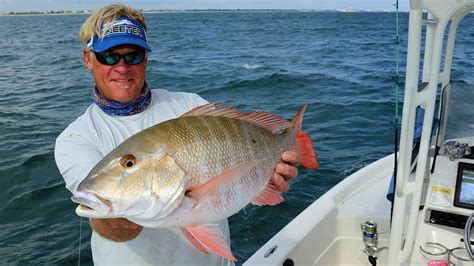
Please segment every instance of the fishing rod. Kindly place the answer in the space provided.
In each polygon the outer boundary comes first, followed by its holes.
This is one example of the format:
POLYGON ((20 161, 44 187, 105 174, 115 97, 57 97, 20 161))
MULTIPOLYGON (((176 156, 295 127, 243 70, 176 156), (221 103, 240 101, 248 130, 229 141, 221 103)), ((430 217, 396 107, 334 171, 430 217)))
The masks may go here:
POLYGON ((80 217, 80 221, 79 236, 79 243, 78 260, 78 264, 76 265, 80 266, 81 260, 81 252, 82 236, 82 217, 80 217))
MULTIPOLYGON (((394 133, 394 175, 393 173, 394 179, 393 187, 395 191, 396 186, 397 174, 397 164, 398 158, 397 154, 398 148, 398 124, 399 108, 398 104, 399 102, 398 98, 399 90, 399 53, 400 47, 399 24, 399 1, 397 0, 395 4, 396 10, 396 64, 395 87, 395 110, 394 133)), ((392 223, 393 211, 395 197, 394 195, 391 206, 390 224, 392 223)))
MULTIPOLYGON (((394 167, 393 182, 393 186, 394 192, 396 187, 397 166, 398 136, 398 114, 399 110, 398 103, 399 81, 399 51, 400 47, 399 26, 399 5, 398 0, 396 0, 395 4, 396 10, 396 65, 395 88, 395 110, 394 133, 394 167)), ((367 221, 361 225, 361 229, 363 234, 363 240, 365 247, 363 251, 368 257, 369 263, 373 266, 377 266, 377 260, 378 254, 382 249, 387 249, 387 247, 379 248, 377 247, 378 237, 377 227, 377 223, 371 221, 367 221)), ((395 194, 392 199, 390 221, 390 227, 392 222, 395 194)))

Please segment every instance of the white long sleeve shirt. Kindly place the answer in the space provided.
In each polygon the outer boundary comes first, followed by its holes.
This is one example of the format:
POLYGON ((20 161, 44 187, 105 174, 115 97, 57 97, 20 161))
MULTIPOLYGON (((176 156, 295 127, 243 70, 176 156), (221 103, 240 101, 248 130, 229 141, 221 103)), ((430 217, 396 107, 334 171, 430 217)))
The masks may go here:
MULTIPOLYGON (((57 138, 55 149, 55 159, 58 167, 65 180, 66 188, 74 193, 77 189, 81 181, 85 179, 90 170, 107 154, 126 139, 136 133, 161 122, 178 117, 190 110, 207 102, 196 94, 180 92, 171 92, 164 90, 152 90, 151 103, 145 111, 131 116, 112 116, 105 113, 95 104, 91 104, 84 113, 67 127, 57 138)), ((108 240, 92 232, 91 245, 93 260, 96 265, 233 265, 233 263, 212 253, 208 256, 193 248, 184 238, 178 230, 144 228, 138 237, 130 241, 119 243, 108 240)), ((219 223, 222 230, 230 244, 229 227, 226 219, 219 223)))

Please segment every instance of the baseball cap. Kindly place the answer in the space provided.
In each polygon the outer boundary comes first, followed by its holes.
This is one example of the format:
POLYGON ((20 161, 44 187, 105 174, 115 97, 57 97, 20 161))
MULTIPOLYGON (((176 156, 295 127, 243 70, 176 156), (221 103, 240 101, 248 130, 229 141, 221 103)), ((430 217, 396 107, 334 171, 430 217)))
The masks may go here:
POLYGON ((100 31, 103 35, 102 39, 98 35, 94 35, 88 42, 87 47, 92 48, 96 52, 102 52, 108 49, 119 45, 126 44, 136 45, 145 49, 148 51, 152 51, 147 41, 146 31, 140 22, 128 17, 120 17, 115 20, 101 25, 100 31))

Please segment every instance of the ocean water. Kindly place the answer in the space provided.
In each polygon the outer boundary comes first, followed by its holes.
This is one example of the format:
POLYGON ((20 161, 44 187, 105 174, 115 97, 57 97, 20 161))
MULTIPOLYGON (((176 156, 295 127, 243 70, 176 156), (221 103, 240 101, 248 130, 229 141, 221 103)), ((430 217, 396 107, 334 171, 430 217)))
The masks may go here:
MULTIPOLYGON (((265 110, 290 119, 304 103, 309 104, 303 124, 303 129, 312 136, 320 161, 320 170, 313 172, 300 168, 300 175, 290 182, 290 190, 284 194, 285 203, 275 207, 248 207, 230 218, 233 252, 242 263, 264 243, 315 200, 345 177, 377 159, 393 152, 393 124, 395 113, 395 13, 281 12, 193 12, 146 14, 153 51, 149 58, 147 80, 152 87, 178 91, 196 92, 209 101, 219 101, 244 111, 265 110)), ((89 239, 92 232, 84 219, 80 236, 81 220, 74 213, 75 206, 56 167, 53 154, 55 138, 71 122, 80 115, 91 102, 92 78, 83 65, 78 30, 87 15, 66 15, 62 16, 28 16, 0 17, 0 105, 0 222, 0 264, 77 264, 80 255, 81 264, 92 264, 89 239)), ((457 42, 453 80, 474 85, 472 72, 474 29, 466 26, 460 32, 461 37, 457 42)), ((401 14, 401 76, 404 76, 408 14, 401 14)), ((474 18, 470 16, 463 24, 472 26, 474 18)), ((399 97, 403 96, 401 83, 399 97)))

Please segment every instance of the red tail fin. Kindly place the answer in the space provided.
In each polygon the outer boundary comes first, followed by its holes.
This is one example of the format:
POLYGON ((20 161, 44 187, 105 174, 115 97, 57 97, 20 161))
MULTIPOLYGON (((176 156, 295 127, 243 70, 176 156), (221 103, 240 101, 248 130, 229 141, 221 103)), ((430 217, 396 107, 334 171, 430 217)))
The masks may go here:
POLYGON ((314 170, 318 168, 319 164, 317 160, 317 156, 315 151, 311 137, 302 130, 302 121, 305 110, 307 106, 306 103, 295 116, 290 122, 295 126, 296 130, 296 142, 297 150, 300 155, 301 159, 301 165, 308 169, 314 170))

